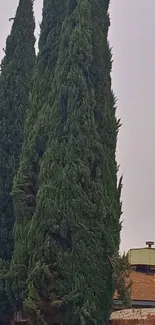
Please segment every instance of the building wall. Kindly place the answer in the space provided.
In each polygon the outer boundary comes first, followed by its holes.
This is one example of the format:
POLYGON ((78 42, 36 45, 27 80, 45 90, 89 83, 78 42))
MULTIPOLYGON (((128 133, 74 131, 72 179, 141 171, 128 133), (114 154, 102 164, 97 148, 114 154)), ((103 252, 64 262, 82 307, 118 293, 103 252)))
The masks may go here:
POLYGON ((129 261, 131 265, 148 265, 155 266, 155 248, 143 248, 139 249, 133 249, 129 250, 128 255, 129 253, 129 261))
POLYGON ((155 325, 155 319, 141 319, 135 320, 137 319, 126 320, 128 319, 124 320, 119 319, 115 320, 111 320, 109 321, 109 325, 155 325))
POLYGON ((110 318, 109 325, 155 325, 155 308, 141 308, 137 309, 131 308, 130 309, 126 309, 113 312, 112 313, 110 318))

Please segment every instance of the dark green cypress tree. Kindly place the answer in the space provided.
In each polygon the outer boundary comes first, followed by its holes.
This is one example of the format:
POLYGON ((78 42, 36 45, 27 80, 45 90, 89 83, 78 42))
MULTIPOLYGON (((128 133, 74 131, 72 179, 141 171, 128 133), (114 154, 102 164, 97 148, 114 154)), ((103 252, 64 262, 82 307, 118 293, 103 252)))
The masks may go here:
POLYGON ((15 17, 11 19, 13 22, 11 32, 6 42, 5 56, 1 64, 0 87, 0 164, 0 260, 0 324, 8 324, 13 314, 13 309, 6 293, 6 286, 9 268, 9 263, 12 256, 13 244, 13 233, 14 216, 13 201, 11 195, 14 175, 17 171, 23 136, 23 128, 25 113, 28 102, 31 75, 35 59, 35 55, 34 42, 35 44, 34 30, 35 26, 33 14, 33 0, 20 0, 15 17))
POLYGON ((41 33, 39 41, 39 52, 32 79, 32 88, 30 92, 30 99, 25 124, 25 131, 24 136, 25 140, 23 146, 23 152, 21 156, 21 161, 18 173, 15 179, 13 192, 14 200, 14 205, 16 217, 15 222, 15 240, 14 263, 28 265, 28 254, 26 242, 27 238, 27 231, 29 227, 29 223, 36 209, 36 196, 38 188, 38 176, 40 169, 40 160, 44 151, 49 131, 47 123, 48 119, 48 114, 46 106, 46 102, 51 91, 51 85, 53 78, 55 66, 58 54, 59 40, 63 18, 65 15, 65 1, 52 0, 52 1, 45 0, 43 10, 43 20, 41 26, 41 33), (23 215, 23 206, 25 212, 23 215))
POLYGON ((0 171, 0 258, 7 260, 11 260, 13 245, 13 238, 12 233, 14 220, 13 203, 11 194, 13 179, 18 167, 22 141, 23 139, 23 127, 25 112, 27 107, 30 85, 30 80, 35 59, 35 52, 34 45, 35 41, 34 32, 35 25, 32 7, 33 5, 33 0, 20 0, 13 23, 10 35, 7 39, 6 44, 5 55, 1 65, 0 88, 0 171))
POLYGON ((113 268, 111 264, 111 258, 118 251, 120 234, 120 216, 121 212, 119 191, 117 187, 117 166, 115 158, 116 142, 118 126, 115 116, 115 103, 111 88, 111 56, 107 42, 108 22, 107 14, 109 1, 68 0, 60 3, 55 1, 45 0, 41 30, 40 49, 25 128, 25 139, 18 174, 15 181, 13 190, 16 218, 14 264, 24 264, 28 269, 26 287, 24 297, 24 307, 33 323, 82 324, 105 324, 109 316, 114 291, 113 268), (56 20, 55 29, 51 24, 50 15, 56 20), (22 234, 22 246, 19 240, 19 228, 22 234), (51 64, 51 58, 54 54, 54 64, 51 64))
POLYGON ((43 13, 43 20, 41 26, 41 33, 39 41, 39 53, 36 62, 34 72, 32 79, 32 87, 30 91, 30 98, 25 121, 24 141, 18 173, 14 180, 14 188, 12 192, 14 199, 15 220, 14 231, 14 252, 10 273, 7 280, 7 292, 15 308, 20 308, 24 298, 24 289, 26 285, 27 271, 29 260, 29 256, 27 244, 27 235, 32 217, 36 209, 36 197, 38 189, 38 178, 42 156, 45 149, 49 131, 48 124, 48 108, 46 102, 51 92, 55 66, 57 60, 61 29, 65 14, 65 0, 44 0, 43 13))
MULTIPOLYGON (((96 101, 95 102, 94 113, 96 126, 98 134, 99 134, 102 147, 101 155, 103 159, 95 161, 95 165, 99 167, 102 171, 103 192, 104 194, 106 204, 104 209, 107 216, 104 221, 105 230, 104 237, 105 252, 107 252, 107 256, 111 256, 119 249, 121 225, 120 221, 121 209, 120 198, 122 182, 122 178, 121 178, 117 189, 117 165, 115 157, 118 130, 120 126, 120 120, 117 120, 115 115, 116 107, 116 99, 111 88, 111 77, 110 75, 112 67, 112 56, 108 40, 108 30, 110 26, 110 20, 108 12, 109 4, 110 0, 103 1, 95 0, 91 0, 92 26, 92 45, 93 57, 92 64, 90 68, 90 77, 94 88, 96 101)), ((111 279, 111 273, 105 270, 107 272, 107 281, 113 285, 111 279), (109 281, 108 279, 109 274, 109 281)), ((104 306, 108 311, 109 299, 104 300, 104 306)), ((108 289, 109 296, 112 296, 113 286, 108 289)))

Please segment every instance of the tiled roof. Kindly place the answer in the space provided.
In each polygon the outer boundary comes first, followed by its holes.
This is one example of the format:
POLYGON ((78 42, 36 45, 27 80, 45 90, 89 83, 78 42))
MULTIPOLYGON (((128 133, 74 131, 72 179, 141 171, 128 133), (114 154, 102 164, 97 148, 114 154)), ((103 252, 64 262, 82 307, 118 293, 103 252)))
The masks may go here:
MULTIPOLYGON (((134 300, 153 301, 155 301, 155 275, 142 273, 141 272, 131 271, 131 279, 133 283, 132 285, 131 294, 131 299, 134 300)), ((117 299, 117 293, 115 293, 114 298, 115 299, 117 299)))

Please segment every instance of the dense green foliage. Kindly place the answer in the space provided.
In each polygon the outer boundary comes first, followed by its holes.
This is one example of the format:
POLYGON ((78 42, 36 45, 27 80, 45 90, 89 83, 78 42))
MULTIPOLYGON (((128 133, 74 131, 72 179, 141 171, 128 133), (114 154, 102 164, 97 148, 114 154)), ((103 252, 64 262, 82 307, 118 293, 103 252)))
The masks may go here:
POLYGON ((35 26, 32 8, 33 2, 32 0, 20 0, 10 35, 7 39, 6 43, 5 56, 1 64, 0 87, 0 170, 0 248, 0 258, 7 260, 10 260, 12 254, 13 242, 13 238, 12 233, 14 220, 13 205, 11 194, 13 179, 19 164, 19 157, 23 135, 23 127, 25 111, 27 107, 30 84, 30 78, 35 58, 35 54, 34 45, 35 41, 34 34, 34 28, 35 26))
POLYGON ((7 276, 9 269, 9 262, 2 260, 0 260, 0 323, 4 325, 10 324, 10 319, 13 315, 13 309, 11 304, 9 300, 6 292, 6 288, 7 276))
POLYGON ((20 308, 24 297, 27 275, 27 269, 29 262, 29 255, 27 247, 27 237, 31 219, 36 209, 36 195, 38 187, 38 176, 40 168, 41 158, 43 154, 49 131, 50 131, 48 122, 50 122, 46 105, 46 101, 51 90, 51 85, 54 74, 54 70, 58 55, 59 39, 62 23, 65 16, 65 0, 60 2, 56 0, 46 1, 43 10, 43 20, 41 26, 41 30, 42 30, 39 41, 39 52, 32 81, 33 86, 30 91, 30 101, 26 116, 24 138, 23 151, 21 157, 20 167, 17 176, 14 181, 14 188, 12 193, 14 198, 15 221, 14 232, 14 254, 8 281, 7 291, 13 304, 16 304, 16 308, 20 308))
POLYGON ((4 59, 3 59, 1 64, 0 87, 0 172, 0 323, 5 324, 9 323, 14 311, 7 296, 7 292, 9 269, 9 263, 12 256, 13 244, 13 228, 14 220, 13 201, 11 196, 11 192, 13 183, 13 178, 19 165, 19 158, 21 150, 21 146, 23 137, 23 128, 25 112, 28 102, 30 84, 30 80, 34 63, 35 57, 34 42, 35 44, 34 29, 33 4, 32 0, 20 0, 13 23, 10 35, 7 39, 4 59))
POLYGON ((118 254, 115 254, 111 259, 110 257, 110 261, 113 267, 114 273, 113 272, 113 277, 115 284, 115 289, 118 295, 118 299, 123 303, 125 307, 130 308, 132 305, 131 296, 131 292, 132 282, 130 278, 131 270, 131 266, 129 262, 128 254, 125 254, 125 252, 122 256, 118 254))
POLYGON ((121 212, 120 195, 121 184, 117 189, 117 167, 115 156, 118 125, 115 115, 115 101, 111 88, 111 55, 107 39, 109 23, 108 9, 109 1, 97 0, 92 1, 84 0, 44 0, 43 18, 39 46, 39 53, 35 69, 25 125, 24 141, 19 170, 14 182, 13 194, 15 211, 15 245, 13 261, 11 267, 9 288, 12 299, 18 300, 19 305, 24 301, 25 311, 34 324, 52 323, 65 324, 103 324, 107 322, 110 313, 115 284, 113 276, 114 272, 109 257, 118 252, 120 235, 120 216, 121 212))

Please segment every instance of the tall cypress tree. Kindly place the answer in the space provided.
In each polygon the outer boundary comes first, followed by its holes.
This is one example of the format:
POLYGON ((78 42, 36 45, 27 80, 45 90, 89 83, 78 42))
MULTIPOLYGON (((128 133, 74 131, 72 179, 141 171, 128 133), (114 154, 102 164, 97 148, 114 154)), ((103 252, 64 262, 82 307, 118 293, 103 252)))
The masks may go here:
POLYGON ((62 2, 45 0, 41 30, 40 48, 25 127, 25 139, 18 174, 15 181, 13 191, 16 217, 14 263, 23 264, 28 268, 26 287, 23 297, 25 309, 34 323, 44 322, 62 324, 91 324, 95 323, 102 324, 108 320, 114 289, 113 272, 111 261, 112 256, 118 251, 120 231, 120 199, 117 187, 117 169, 115 154, 118 125, 115 115, 115 103, 111 88, 111 56, 107 42, 108 22, 108 7, 109 1, 70 0, 62 2), (19 228, 22 234, 22 246, 19 240, 19 228), (50 14, 56 24, 52 25, 50 14), (50 59, 54 55, 54 65, 50 59), (100 34, 102 41, 98 38, 100 34))
POLYGON ((13 178, 17 171, 19 163, 19 159, 23 137, 23 128, 25 113, 27 107, 30 87, 30 83, 32 71, 35 59, 35 55, 34 42, 35 44, 34 30, 35 26, 33 12, 33 0, 20 0, 17 9, 15 17, 10 19, 13 20, 11 32, 6 41, 5 56, 1 64, 0 87, 0 172, 0 259, 1 257, 0 266, 0 323, 5 324, 9 323, 13 312, 10 302, 6 293, 6 280, 9 267, 9 263, 12 256, 13 244, 13 234, 14 216, 13 201, 11 195, 13 182, 13 178))
POLYGON ((49 117, 48 114, 49 108, 46 103, 52 88, 52 84, 55 67, 57 61, 62 25, 65 15, 65 4, 66 0, 44 0, 43 13, 43 19, 41 25, 41 33, 39 41, 39 53, 36 62, 34 72, 32 78, 32 86, 30 92, 29 103, 25 120, 23 149, 21 156, 19 169, 17 175, 14 180, 14 187, 12 193, 14 200, 15 219, 14 230, 14 251, 10 273, 7 280, 7 291, 13 304, 17 309, 21 308, 24 297, 24 291, 26 286, 27 272, 29 264, 29 256, 27 239, 27 235, 29 230, 31 219, 36 209, 36 197, 38 189, 38 179, 42 157, 44 152, 49 133, 48 122, 49 117))
POLYGON ((35 26, 33 12, 33 0, 20 0, 19 3, 13 23, 11 32, 6 42, 5 56, 1 64, 0 87, 0 170, 0 258, 7 260, 11 259, 13 244, 13 238, 12 233, 14 220, 13 205, 11 194, 13 178, 17 171, 23 136, 23 128, 25 113, 27 107, 29 94, 31 74, 35 59, 35 55, 34 42, 35 44, 34 30, 35 26))
MULTIPOLYGON (((93 57, 90 69, 90 76, 95 92, 95 105, 94 110, 95 122, 98 134, 99 134, 102 147, 101 154, 103 159, 95 161, 95 165, 99 167, 103 171, 102 176, 104 199, 106 203, 104 209, 106 216, 104 220, 104 245, 107 256, 111 256, 115 253, 115 249, 119 251, 120 235, 121 225, 120 221, 121 209, 120 199, 122 183, 122 177, 120 180, 117 189, 117 165, 115 157, 116 153, 117 134, 120 126, 120 120, 117 120, 115 115, 116 107, 116 99, 111 88, 111 77, 110 75, 112 67, 112 56, 108 40, 108 30, 110 26, 110 20, 108 10, 110 0, 103 1, 91 0, 92 28, 92 45, 93 57)), ((111 272, 106 271, 106 265, 105 267, 105 272, 107 272, 107 282, 112 284, 108 291, 109 297, 112 296, 113 288, 113 284, 111 280, 111 272)), ((104 308, 108 310, 109 306, 109 299, 104 299, 104 308)))

